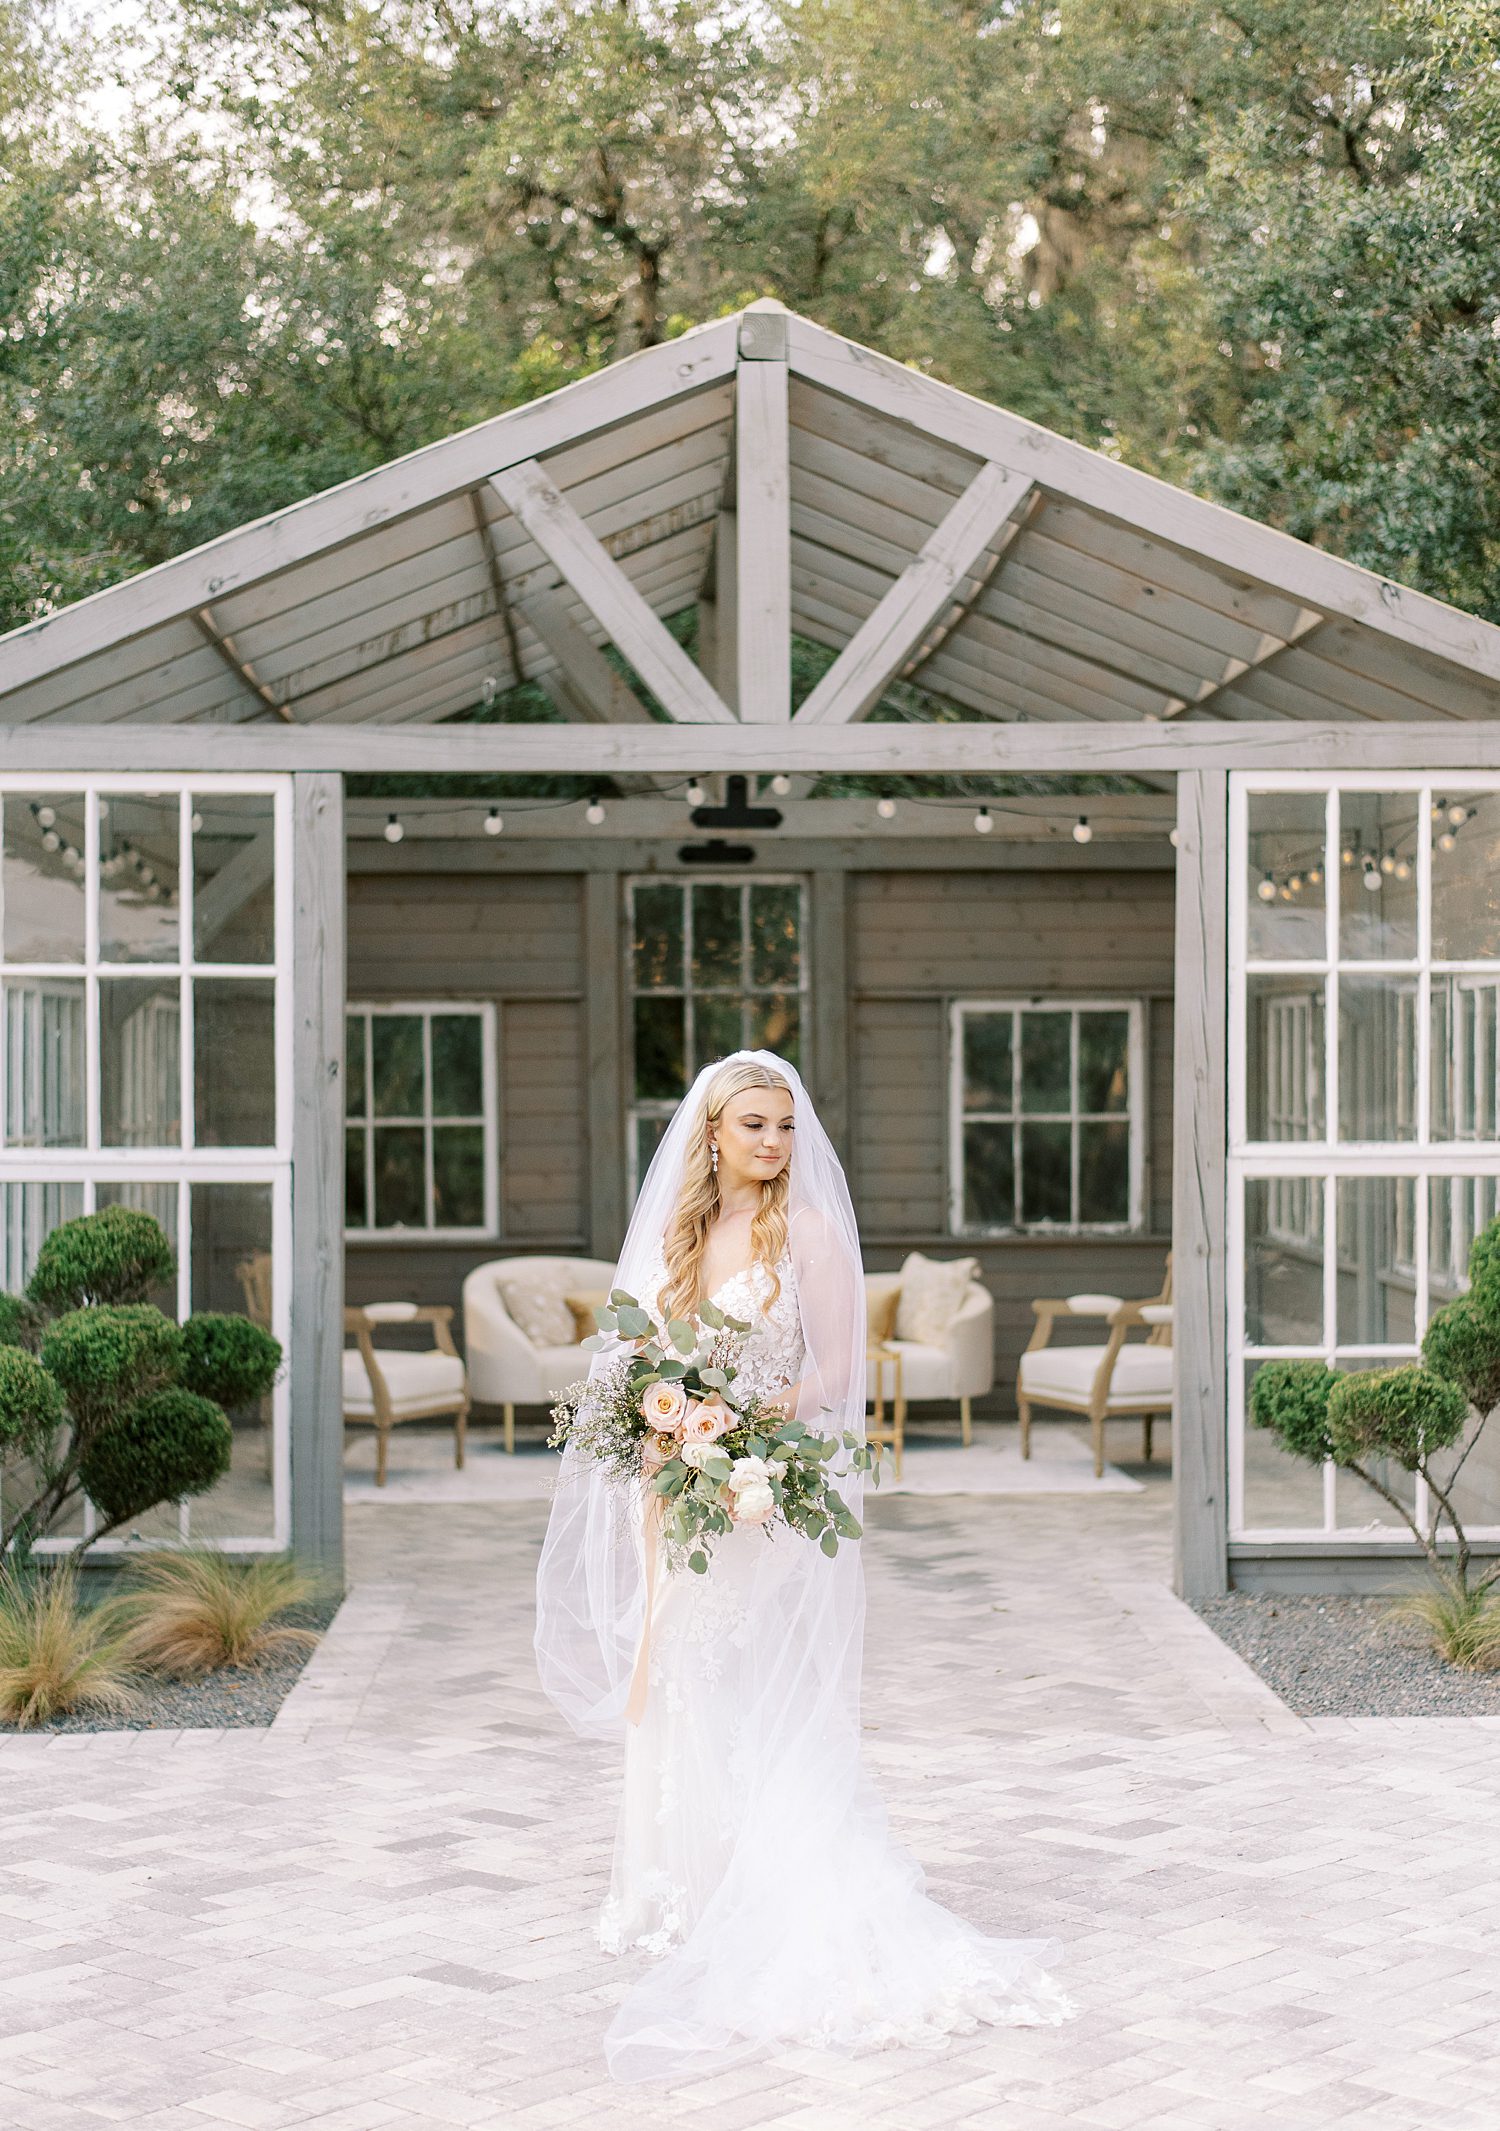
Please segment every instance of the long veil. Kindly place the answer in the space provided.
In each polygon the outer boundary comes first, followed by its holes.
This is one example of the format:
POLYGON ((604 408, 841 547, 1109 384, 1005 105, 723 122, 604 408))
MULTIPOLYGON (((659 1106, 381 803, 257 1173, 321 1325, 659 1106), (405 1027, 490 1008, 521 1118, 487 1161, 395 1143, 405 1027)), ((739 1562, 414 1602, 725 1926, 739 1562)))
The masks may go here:
MULTIPOLYGON (((769 2048, 799 2042, 854 2053, 896 2042, 930 2047, 981 2022, 1055 2024, 1071 2008, 1041 1966, 1057 1952, 1052 1942, 991 1940, 926 1897, 918 1861, 895 1841, 860 1754, 860 1686, 865 1599, 861 1543, 843 1543, 832 1560, 799 1533, 735 1533, 758 1546, 748 1607, 754 1630, 736 1654, 732 1691, 734 1819, 726 1867, 687 1935, 630 1986, 604 2040, 610 2072, 622 2082, 712 2073, 769 2048)), ((608 1481, 598 1463, 571 1445, 564 1451, 538 1571, 535 1651, 544 1690, 571 1725, 586 1736, 621 1736, 647 1601, 640 1498, 608 1481)), ((797 1417, 864 1438, 866 1317, 858 1232, 843 1171, 795 1069, 771 1052, 735 1052, 775 1070, 794 1092, 795 1138, 789 1178, 789 1242, 807 1356, 797 1417)), ((614 1283, 639 1298, 659 1253, 708 1081, 724 1060, 700 1073, 662 1139, 642 1184, 614 1283)), ((851 1468, 839 1491, 862 1520, 862 1474, 851 1468)), ((690 1797, 678 1809, 708 1813, 722 1802, 690 1797)))

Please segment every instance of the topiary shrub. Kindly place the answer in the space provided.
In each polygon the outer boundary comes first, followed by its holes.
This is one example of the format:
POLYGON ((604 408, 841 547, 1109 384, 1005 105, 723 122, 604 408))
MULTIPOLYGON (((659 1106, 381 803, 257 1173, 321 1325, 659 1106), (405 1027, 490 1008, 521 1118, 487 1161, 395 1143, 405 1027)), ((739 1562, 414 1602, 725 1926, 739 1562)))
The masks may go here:
POLYGON ((124 1206, 112 1206, 63 1224, 49 1235, 41 1247, 27 1291, 29 1299, 55 1314, 90 1304, 136 1304, 175 1279, 175 1258, 164 1231, 152 1215, 124 1206))
POLYGON ((1361 1372, 1340 1376, 1329 1395, 1327 1414, 1328 1434, 1335 1462, 1355 1470, 1365 1459, 1391 1459, 1409 1473, 1420 1473, 1435 1454, 1452 1447, 1462 1434, 1469 1415, 1469 1403, 1458 1386, 1419 1365, 1361 1372))
POLYGON ((1477 1414, 1487 1417, 1500 1402, 1500 1341, 1495 1318, 1472 1294, 1457 1299, 1433 1315, 1423 1341, 1423 1357, 1428 1369, 1457 1387, 1477 1414))
POLYGON ((1309 1359, 1266 1362, 1256 1374, 1251 1389, 1251 1413, 1254 1424, 1272 1433, 1293 1455, 1321 1464, 1334 1455, 1328 1429, 1329 1396, 1339 1380, 1338 1373, 1321 1363, 1309 1359))
POLYGON ((176 1279, 173 1255, 159 1223, 132 1208, 113 1207, 65 1224, 45 1240, 25 1298, 0 1297, 0 1335, 0 1555, 25 1552, 87 1494, 99 1515, 95 1538, 161 1504, 201 1494, 229 1471, 233 1435, 224 1405, 242 1405, 265 1395, 283 1359, 276 1340, 247 1320, 204 1313, 179 1326, 144 1296, 176 1279))
POLYGON ((191 1390, 232 1411, 265 1397, 273 1386, 281 1365, 281 1348, 271 1334, 246 1317, 201 1312, 190 1318, 183 1330, 184 1356, 181 1381, 191 1390))

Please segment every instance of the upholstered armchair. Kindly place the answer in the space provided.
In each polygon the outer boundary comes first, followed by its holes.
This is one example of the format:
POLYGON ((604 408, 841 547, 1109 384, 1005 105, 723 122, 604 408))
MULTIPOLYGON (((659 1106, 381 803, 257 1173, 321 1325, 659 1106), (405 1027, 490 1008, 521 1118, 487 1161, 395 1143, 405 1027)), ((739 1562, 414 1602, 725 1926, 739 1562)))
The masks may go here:
POLYGON ((946 1401, 958 1404, 964 1445, 972 1443, 972 1400, 988 1393, 994 1382, 994 1313, 992 1297, 978 1279, 974 1261, 930 1261, 913 1252, 899 1273, 865 1274, 871 1346, 870 1372, 872 1387, 876 1369, 885 1368, 891 1380, 884 1383, 887 1396, 895 1397, 894 1370, 880 1360, 879 1349, 900 1358, 900 1401, 903 1408, 946 1401), (932 1271, 949 1278, 951 1307, 940 1300, 935 1309, 913 1311, 914 1287, 919 1280, 930 1280, 932 1271))
POLYGON ((1031 1341, 1021 1358, 1017 1392, 1022 1457, 1029 1457, 1032 1408, 1039 1405, 1086 1417, 1090 1422, 1095 1475, 1103 1475, 1103 1427, 1106 1419, 1139 1417, 1142 1423, 1144 1459, 1151 1460, 1154 1420, 1172 1415, 1174 1375, 1171 1260, 1169 1256, 1162 1293, 1149 1301, 1127 1302, 1115 1296, 1088 1294, 1032 1302, 1036 1321, 1031 1341), (1053 1344, 1053 1334, 1059 1323, 1092 1319, 1107 1328, 1103 1343, 1053 1344), (1144 1341, 1128 1342, 1128 1334, 1138 1328, 1146 1331, 1144 1341))
POLYGON ((376 1485, 386 1485, 389 1435, 401 1421, 453 1416, 455 1467, 463 1468, 469 1397, 464 1366, 451 1336, 452 1309, 447 1305, 421 1307, 408 1302, 388 1302, 344 1309, 344 1330, 356 1343, 343 1351, 342 1394, 345 1423, 372 1424, 376 1432, 376 1485), (377 1334, 383 1326, 431 1328, 432 1344, 427 1350, 377 1345, 377 1334))
POLYGON ((536 1255, 490 1261, 474 1269, 465 1280, 462 1293, 470 1394, 474 1401, 504 1408, 504 1449, 515 1451, 514 1418, 516 1405, 551 1405, 566 1386, 587 1374, 590 1357, 580 1343, 587 1334, 566 1298, 607 1297, 615 1271, 612 1262, 581 1258, 536 1255))

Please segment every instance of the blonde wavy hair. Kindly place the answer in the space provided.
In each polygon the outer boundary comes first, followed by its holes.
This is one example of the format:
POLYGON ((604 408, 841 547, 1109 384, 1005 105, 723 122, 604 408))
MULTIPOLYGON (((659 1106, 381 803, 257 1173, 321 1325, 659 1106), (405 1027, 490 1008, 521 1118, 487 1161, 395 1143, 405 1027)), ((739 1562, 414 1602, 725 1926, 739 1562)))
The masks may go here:
MULTIPOLYGON (((777 1072, 752 1060, 729 1060, 710 1080, 690 1133, 678 1199, 666 1230, 663 1247, 668 1279, 658 1297, 657 1308, 665 1318, 692 1316, 700 1303, 703 1263, 709 1230, 720 1209, 719 1185, 710 1155, 711 1133, 731 1097, 759 1087, 791 1095, 790 1084, 777 1072)), ((751 1225, 751 1258, 769 1268, 772 1284, 769 1302, 774 1303, 781 1290, 776 1268, 786 1248, 788 1230, 789 1164, 762 1185, 762 1199, 751 1225)))

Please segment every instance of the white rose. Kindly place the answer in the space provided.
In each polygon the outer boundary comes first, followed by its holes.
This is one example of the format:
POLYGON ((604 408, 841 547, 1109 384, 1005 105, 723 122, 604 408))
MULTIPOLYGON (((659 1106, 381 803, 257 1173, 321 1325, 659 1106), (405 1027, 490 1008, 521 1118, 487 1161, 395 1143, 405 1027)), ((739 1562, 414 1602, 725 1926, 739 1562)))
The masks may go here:
POLYGON ((723 1455, 716 1440, 687 1440, 681 1447, 677 1454, 686 1465, 701 1470, 712 1456, 723 1455))
POLYGON ((733 1491, 733 1513, 738 1523, 761 1524, 769 1519, 775 1508, 775 1499, 770 1486, 765 1480, 748 1479, 733 1491))
POLYGON ((729 1485, 736 1489, 750 1481, 765 1482, 771 1476, 772 1467, 766 1459, 753 1455, 746 1455, 735 1459, 732 1466, 729 1485))

